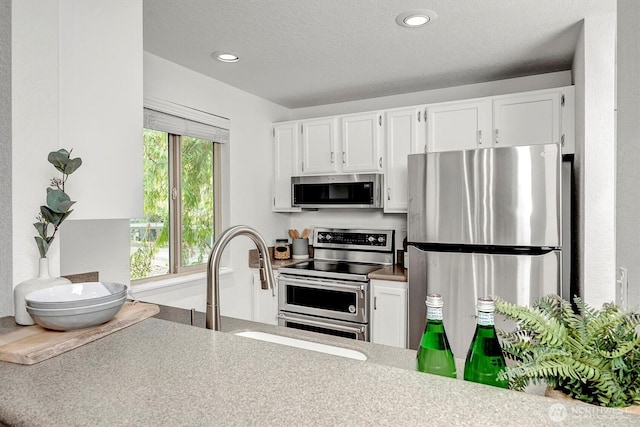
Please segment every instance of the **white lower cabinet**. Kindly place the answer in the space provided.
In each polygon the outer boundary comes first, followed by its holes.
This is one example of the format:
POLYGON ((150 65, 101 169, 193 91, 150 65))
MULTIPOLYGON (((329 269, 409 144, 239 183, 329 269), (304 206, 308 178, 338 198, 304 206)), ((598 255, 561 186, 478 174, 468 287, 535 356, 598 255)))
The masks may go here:
POLYGON ((407 282, 379 280, 371 280, 370 284, 371 288, 371 298, 370 305, 371 309, 370 328, 370 336, 371 342, 378 344, 383 344, 402 348, 406 348, 407 324, 407 282))
POLYGON ((278 272, 274 270, 274 275, 276 279, 275 284, 275 296, 273 295, 273 291, 270 289, 261 289, 261 283, 258 269, 251 269, 253 278, 252 321, 275 325, 277 325, 278 301, 277 280, 278 272))

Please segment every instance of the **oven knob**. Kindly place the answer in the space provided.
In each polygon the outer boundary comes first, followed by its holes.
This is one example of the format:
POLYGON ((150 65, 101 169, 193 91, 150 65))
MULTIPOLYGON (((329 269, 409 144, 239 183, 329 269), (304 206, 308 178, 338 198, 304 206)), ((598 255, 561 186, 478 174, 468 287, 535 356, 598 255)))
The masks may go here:
POLYGON ((331 241, 333 238, 333 236, 329 234, 327 234, 325 238, 326 238, 327 241, 331 241))
POLYGON ((368 239, 369 242, 374 242, 375 238, 373 236, 369 236, 368 239))
POLYGON ((349 305, 348 309, 350 313, 355 313, 356 311, 356 307, 353 305, 349 305))
POLYGON ((379 242, 382 243, 386 240, 385 239, 383 236, 380 236, 378 239, 379 242))
POLYGON ((319 241, 323 240, 324 239, 324 235, 320 234, 319 233, 317 237, 319 241))

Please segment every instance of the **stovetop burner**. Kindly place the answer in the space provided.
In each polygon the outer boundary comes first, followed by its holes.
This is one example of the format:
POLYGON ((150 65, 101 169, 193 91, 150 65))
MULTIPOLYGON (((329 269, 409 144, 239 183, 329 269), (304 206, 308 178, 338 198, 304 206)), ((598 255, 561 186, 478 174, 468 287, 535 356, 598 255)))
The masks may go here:
POLYGON ((381 264, 358 263, 339 261, 332 261, 318 260, 314 259, 309 261, 299 263, 280 268, 281 273, 312 277, 324 279, 332 279, 358 281, 364 282, 368 281, 368 274, 386 266, 381 264))
POLYGON ((341 261, 310 260, 310 261, 301 263, 290 266, 287 268, 294 268, 300 270, 313 270, 318 271, 351 274, 367 274, 383 267, 384 266, 379 264, 359 263, 353 263, 341 261))

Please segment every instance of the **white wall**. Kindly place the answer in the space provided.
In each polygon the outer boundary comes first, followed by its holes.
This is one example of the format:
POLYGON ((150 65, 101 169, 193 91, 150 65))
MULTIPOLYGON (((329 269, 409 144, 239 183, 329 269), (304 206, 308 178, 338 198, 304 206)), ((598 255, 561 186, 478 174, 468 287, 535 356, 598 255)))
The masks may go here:
POLYGON ((130 238, 130 219, 112 219, 110 220, 70 220, 64 223, 64 232, 60 237, 60 270, 62 275, 98 271, 100 280, 119 283, 129 284, 130 280, 129 254, 130 238))
POLYGON ((585 20, 576 48, 573 66, 573 73, 576 89, 576 143, 575 170, 579 197, 578 204, 578 242, 579 264, 577 268, 578 280, 582 287, 582 293, 586 302, 596 307, 615 300, 615 130, 614 119, 615 45, 616 15, 609 15, 591 17, 585 20))
POLYGON ((82 158, 83 166, 70 177, 65 189, 76 203, 70 220, 142 217, 143 195, 143 149, 139 142, 142 136, 143 112, 143 21, 142 0, 60 0, 58 18, 59 56, 59 147, 75 150, 74 155, 82 158))
MULTIPOLYGON (((55 171, 47 160, 48 152, 58 149, 58 0, 26 0, 12 2, 12 166, 13 282, 2 285, 11 287, 37 275, 39 254, 34 239, 36 233, 33 225, 40 206, 46 202, 46 189, 55 171)), ((59 240, 55 239, 47 255, 52 275, 59 275, 59 240)))
POLYGON ((628 304, 637 310, 640 306, 640 200, 637 187, 640 180, 640 117, 640 55, 637 48, 640 43, 640 3, 636 0, 618 0, 617 17, 618 21, 617 46, 617 136, 616 243, 617 265, 628 269, 628 304))
MULTIPOLYGON (((278 237, 285 235, 289 225, 289 216, 271 212, 270 182, 272 174, 272 155, 271 122, 288 119, 289 110, 146 52, 144 56, 144 95, 170 101, 228 118, 230 122, 230 143, 223 148, 223 179, 228 185, 228 194, 223 194, 223 228, 240 224, 248 225, 256 229, 270 245, 278 237)), ((251 289, 253 280, 248 264, 248 250, 253 248, 253 244, 247 237, 240 237, 231 242, 225 253, 229 252, 228 265, 234 270, 233 283, 222 290, 221 299, 248 303, 234 308, 222 303, 224 314, 250 319, 251 289)))
MULTIPOLYGON (((141 205, 142 181, 142 149, 134 147, 123 155, 122 144, 133 139, 138 141, 141 134, 142 116, 142 0, 121 0, 105 3, 98 0, 26 0, 12 3, 12 110, 13 118, 11 162, 12 174, 13 275, 10 286, 37 275, 39 254, 34 239, 36 233, 33 225, 40 205, 45 204, 50 177, 59 175, 47 160, 48 153, 59 148, 76 148, 75 154, 83 158, 83 167, 67 182, 66 189, 77 204, 71 217, 61 227, 47 255, 52 276, 61 274, 59 245, 68 223, 75 217, 98 218, 105 217, 123 217, 123 206, 141 205), (140 164, 128 174, 122 174, 122 158, 140 164), (138 187, 139 197, 129 190, 138 187)), ((83 237, 70 235, 68 242, 77 244, 70 254, 81 254, 89 261, 87 248, 94 243, 83 237)), ((128 242, 119 249, 128 253, 128 242)), ((104 242, 108 248, 118 240, 104 242)), ((81 271, 67 271, 63 273, 76 273, 81 271)))
MULTIPOLYGON (((13 282, 12 269, 12 207, 11 199, 12 195, 11 132, 11 0, 0 0, 0 100, 0 159, 0 208, 0 235, 2 239, 0 243, 0 284, 9 284, 13 282)), ((0 290, 0 317, 12 313, 12 286, 1 285, 0 290)))

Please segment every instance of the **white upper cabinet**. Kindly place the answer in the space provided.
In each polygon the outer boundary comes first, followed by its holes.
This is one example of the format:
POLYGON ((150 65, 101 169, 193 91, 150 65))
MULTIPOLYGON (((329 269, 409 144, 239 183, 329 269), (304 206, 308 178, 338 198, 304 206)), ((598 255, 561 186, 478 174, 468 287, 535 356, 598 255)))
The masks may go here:
POLYGON ((274 124, 274 211, 299 211, 291 206, 290 176, 351 173, 384 173, 384 213, 405 213, 407 209, 407 156, 412 153, 445 151, 520 145, 556 143, 561 145, 563 154, 575 153, 575 87, 568 86, 521 93, 416 106, 379 111, 303 120, 296 122, 274 124))
POLYGON ((491 146, 491 132, 492 128, 491 115, 491 99, 480 99, 470 101, 441 103, 427 106, 427 151, 431 152, 470 149, 481 147, 491 146))
POLYGON ((408 170, 407 159, 409 154, 426 151, 425 126, 425 113, 423 107, 413 107, 401 109, 389 110, 385 114, 386 162, 384 172, 385 176, 384 203, 384 213, 407 213, 407 186, 408 170))
POLYGON ((561 95, 560 90, 541 93, 514 95, 497 98, 493 102, 493 109, 494 131, 493 138, 494 146, 507 146, 560 143, 561 133, 560 117, 561 95))
POLYGON ((574 153, 575 120, 574 86, 461 101, 427 105, 427 148, 429 152, 508 146, 555 143, 561 145, 563 154, 574 153))
POLYGON ((310 174, 333 173, 338 171, 337 164, 338 161, 342 162, 341 155, 337 160, 337 118, 322 118, 324 119, 306 120, 301 122, 301 151, 302 155, 301 174, 310 174))
POLYGON ((274 142, 273 146, 274 164, 273 199, 273 210, 281 212, 300 211, 300 208, 295 208, 291 206, 291 177, 298 174, 298 141, 299 127, 297 122, 290 122, 277 124, 273 126, 273 136, 274 142))
POLYGON ((342 171, 350 173, 355 172, 381 172, 383 167, 383 161, 381 152, 382 140, 382 114, 376 112, 370 113, 346 116, 342 117, 342 150, 341 155, 342 171))

